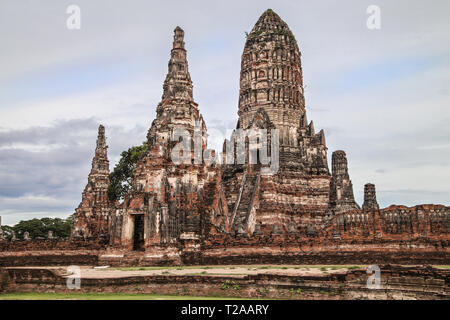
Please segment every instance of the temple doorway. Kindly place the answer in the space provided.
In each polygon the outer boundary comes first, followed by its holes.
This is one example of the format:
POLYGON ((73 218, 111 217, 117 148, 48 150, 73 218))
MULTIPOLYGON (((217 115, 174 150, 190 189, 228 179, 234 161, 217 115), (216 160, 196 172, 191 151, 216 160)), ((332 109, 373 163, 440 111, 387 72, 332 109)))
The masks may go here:
POLYGON ((133 250, 139 251, 143 251, 144 249, 144 215, 142 214, 136 214, 138 215, 134 215, 134 225, 133 250))

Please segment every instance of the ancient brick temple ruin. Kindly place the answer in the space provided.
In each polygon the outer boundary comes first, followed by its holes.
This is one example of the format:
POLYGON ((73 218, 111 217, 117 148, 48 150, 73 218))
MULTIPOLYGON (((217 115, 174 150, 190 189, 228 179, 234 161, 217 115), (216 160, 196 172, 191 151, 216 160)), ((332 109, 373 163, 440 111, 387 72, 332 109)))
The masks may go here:
POLYGON ((73 235, 83 237, 101 237, 106 235, 109 231, 109 218, 111 213, 112 205, 108 199, 107 192, 110 181, 109 176, 109 162, 107 156, 107 149, 104 126, 100 125, 98 131, 98 135, 94 158, 93 157, 91 171, 88 177, 88 182, 82 194, 82 201, 75 211, 74 218, 73 235))
MULTIPOLYGON (((327 161, 327 148, 323 129, 316 133, 313 123, 307 120, 302 74, 301 55, 295 37, 285 22, 271 10, 266 10, 247 37, 242 56, 238 112, 239 118, 235 132, 240 129, 278 129, 277 134, 269 134, 268 138, 279 141, 279 166, 275 174, 266 174, 262 164, 238 163, 236 156, 230 161, 211 163, 196 160, 207 152, 207 129, 193 96, 193 84, 189 73, 183 29, 176 27, 162 98, 156 109, 156 117, 147 134, 149 151, 138 163, 134 171, 132 188, 121 203, 111 203, 108 199, 109 167, 104 127, 100 126, 92 169, 80 204, 75 213, 73 237, 104 237, 112 248, 169 254, 208 251, 224 248, 233 256, 232 248, 249 247, 253 248, 290 246, 297 249, 307 242, 307 247, 329 243, 362 243, 367 246, 382 241, 439 241, 442 248, 450 239, 450 208, 439 205, 423 205, 410 208, 395 205, 381 210, 377 203, 374 184, 366 184, 362 208, 355 202, 345 151, 336 151, 332 153, 331 174, 327 161), (170 155, 182 143, 172 137, 178 130, 184 130, 192 136, 195 144, 200 146, 185 154, 181 164, 175 164, 170 155)), ((224 152, 236 141, 234 134, 224 145, 224 152)))

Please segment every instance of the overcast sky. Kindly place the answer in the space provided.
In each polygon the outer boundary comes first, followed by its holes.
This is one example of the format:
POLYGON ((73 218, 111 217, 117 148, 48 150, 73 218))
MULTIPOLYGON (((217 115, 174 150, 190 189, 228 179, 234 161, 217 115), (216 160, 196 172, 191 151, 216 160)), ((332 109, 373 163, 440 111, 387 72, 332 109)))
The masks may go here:
POLYGON ((382 207, 397 204, 413 205, 427 203, 450 205, 450 18, 450 1, 383 1, 379 0, 329 1, 184 1, 42 0, 0 0, 0 213, 4 224, 14 224, 20 220, 47 216, 64 218, 72 214, 80 202, 93 156, 98 124, 105 124, 111 171, 117 162, 121 151, 144 141, 161 97, 173 36, 173 29, 178 25, 184 29, 190 71, 194 85, 194 97, 206 122, 211 139, 209 147, 219 147, 226 130, 236 126, 240 64, 245 38, 265 9, 272 8, 289 25, 297 40, 302 54, 308 120, 314 120, 316 130, 325 129, 330 165, 332 152, 339 149, 346 150, 357 203, 362 203, 364 183, 376 183, 378 200, 382 207), (66 9, 71 3, 81 7, 81 30, 68 30, 66 9), (381 7, 381 30, 368 30, 366 8, 372 4, 381 7))

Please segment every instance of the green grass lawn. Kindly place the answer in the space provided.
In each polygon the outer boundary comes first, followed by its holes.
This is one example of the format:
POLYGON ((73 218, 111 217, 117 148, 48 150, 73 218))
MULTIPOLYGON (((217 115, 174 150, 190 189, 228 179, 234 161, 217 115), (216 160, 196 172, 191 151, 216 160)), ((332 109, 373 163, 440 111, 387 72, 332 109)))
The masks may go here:
POLYGON ((245 300, 245 299, 222 297, 187 296, 164 295, 148 294, 132 294, 110 293, 39 293, 31 292, 33 293, 14 293, 0 294, 0 300, 245 300))

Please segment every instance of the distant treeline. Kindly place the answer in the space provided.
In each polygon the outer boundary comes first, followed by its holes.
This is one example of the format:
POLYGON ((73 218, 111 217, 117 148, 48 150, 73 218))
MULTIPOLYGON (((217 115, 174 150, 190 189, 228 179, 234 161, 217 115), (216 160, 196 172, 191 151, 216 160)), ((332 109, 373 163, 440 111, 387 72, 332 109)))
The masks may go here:
POLYGON ((1 226, 3 231, 3 235, 5 239, 10 240, 12 236, 12 231, 14 231, 17 239, 23 239, 24 232, 28 232, 31 239, 39 237, 43 238, 47 238, 48 234, 48 231, 53 231, 53 237, 64 238, 69 237, 71 232, 73 221, 73 217, 71 216, 66 219, 56 218, 43 218, 39 219, 23 220, 13 226, 1 226))

